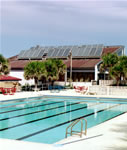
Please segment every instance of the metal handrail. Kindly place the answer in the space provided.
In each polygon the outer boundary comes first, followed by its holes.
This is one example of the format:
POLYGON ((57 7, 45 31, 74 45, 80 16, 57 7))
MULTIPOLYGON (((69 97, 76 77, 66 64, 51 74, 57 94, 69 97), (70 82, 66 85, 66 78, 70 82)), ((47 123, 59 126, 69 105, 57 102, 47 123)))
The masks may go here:
POLYGON ((72 136, 73 135, 77 135, 78 133, 78 136, 79 134, 81 138, 83 133, 86 135, 87 133, 87 120, 85 118, 81 118, 79 119, 78 119, 71 123, 66 129, 66 133, 65 138, 67 138, 67 135, 70 134, 72 136), (78 131, 74 131, 73 128, 78 122, 81 122, 81 131, 80 132, 78 131), (83 132, 83 119, 85 122, 85 132, 83 132), (68 131, 69 128, 71 128, 71 130, 69 133, 68 131), (77 134, 76 134, 76 133, 77 133, 77 134))

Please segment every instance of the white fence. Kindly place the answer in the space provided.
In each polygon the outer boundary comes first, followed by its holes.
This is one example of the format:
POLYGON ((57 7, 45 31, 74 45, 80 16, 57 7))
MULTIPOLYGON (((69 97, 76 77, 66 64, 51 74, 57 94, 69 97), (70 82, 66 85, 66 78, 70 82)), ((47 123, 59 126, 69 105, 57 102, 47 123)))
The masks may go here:
POLYGON ((114 81, 112 80, 99 80, 99 85, 102 85, 100 86, 105 85, 109 85, 113 84, 114 81))
MULTIPOLYGON (((92 84, 92 82, 72 82, 71 84, 74 86, 91 86, 92 84)), ((57 81, 59 82, 56 81, 55 83, 56 85, 60 85, 65 86, 65 82, 61 82, 57 81)), ((69 85, 70 83, 71 82, 66 82, 66 85, 69 85)))
POLYGON ((96 92, 98 96, 99 95, 114 95, 117 96, 115 95, 122 96, 127 96, 127 87, 125 86, 98 86, 94 85, 96 86, 90 86, 89 88, 89 92, 96 92))

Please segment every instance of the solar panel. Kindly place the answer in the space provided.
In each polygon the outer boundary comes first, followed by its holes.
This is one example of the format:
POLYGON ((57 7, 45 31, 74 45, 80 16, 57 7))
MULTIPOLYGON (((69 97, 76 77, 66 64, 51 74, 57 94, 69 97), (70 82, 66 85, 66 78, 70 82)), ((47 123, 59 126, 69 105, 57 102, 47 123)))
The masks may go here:
POLYGON ((52 55, 53 51, 51 49, 49 52, 48 50, 48 55, 46 56, 50 57, 52 55))
POLYGON ((97 56, 101 56, 103 49, 103 45, 99 45, 95 54, 97 56))
POLYGON ((83 57, 85 55, 83 55, 85 47, 86 46, 82 46, 78 48, 77 58, 78 57, 83 57))
POLYGON ((43 56, 43 52, 42 54, 40 54, 43 50, 44 52, 44 50, 40 48, 41 49, 35 50, 35 52, 32 57, 34 58, 38 57, 36 58, 39 58, 43 56))
POLYGON ((91 45, 87 45, 84 50, 83 55, 83 56, 87 56, 88 57, 89 56, 89 52, 91 48, 91 45))
POLYGON ((90 56, 94 56, 95 53, 97 48, 93 47, 90 52, 89 55, 90 56))
POLYGON ((80 57, 84 55, 83 54, 84 47, 79 47, 79 49, 77 55, 78 56, 80 57))
POLYGON ((58 57, 59 54, 61 50, 59 48, 57 51, 56 57, 58 57))
POLYGON ((70 50, 68 47, 67 50, 66 48, 62 56, 64 57, 68 57, 70 50))
POLYGON ((72 52, 72 56, 74 56, 72 57, 77 56, 78 52, 78 46, 73 46, 71 50, 72 52))
POLYGON ((53 52, 52 57, 56 57, 57 53, 58 53, 58 49, 56 48, 54 48, 54 54, 53 52))
POLYGON ((27 50, 25 54, 24 58, 29 59, 31 55, 31 49, 29 50, 27 50))
POLYGON ((24 50, 23 50, 19 53, 18 58, 19 59, 23 58, 26 51, 24 50))
POLYGON ((38 54, 37 58, 40 59, 38 58, 42 59, 43 56, 45 51, 43 50, 45 49, 41 49, 38 54))
POLYGON ((60 48, 62 49, 59 49, 59 51, 57 55, 58 57, 62 57, 63 53, 64 53, 64 49, 60 48))
POLYGON ((49 47, 48 54, 47 56, 50 57, 52 57, 55 50, 56 49, 51 48, 51 50, 49 47))
POLYGON ((51 48, 49 47, 43 47, 43 48, 46 54, 47 53, 49 52, 51 48))
POLYGON ((35 47, 30 49, 31 51, 29 55, 29 58, 32 59, 37 57, 37 54, 35 54, 39 52, 38 51, 35 47))
POLYGON ((30 58, 36 58, 37 56, 38 50, 34 50, 33 53, 32 53, 30 58))

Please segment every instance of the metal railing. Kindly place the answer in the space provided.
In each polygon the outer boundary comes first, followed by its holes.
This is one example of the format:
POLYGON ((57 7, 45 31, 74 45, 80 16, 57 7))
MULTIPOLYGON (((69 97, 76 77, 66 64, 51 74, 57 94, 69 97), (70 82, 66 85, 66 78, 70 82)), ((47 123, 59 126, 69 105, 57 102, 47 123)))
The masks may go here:
POLYGON ((74 135, 79 135, 81 138, 83 134, 86 135, 87 133, 87 120, 85 118, 81 118, 79 119, 78 119, 71 123, 66 129, 66 133, 65 137, 66 139, 69 133, 71 136, 74 135), (81 123, 81 127, 80 131, 77 131, 73 130, 73 128, 79 121, 81 123), (85 121, 85 131, 83 131, 83 121, 85 121), (70 132, 68 131, 70 128, 70 132))

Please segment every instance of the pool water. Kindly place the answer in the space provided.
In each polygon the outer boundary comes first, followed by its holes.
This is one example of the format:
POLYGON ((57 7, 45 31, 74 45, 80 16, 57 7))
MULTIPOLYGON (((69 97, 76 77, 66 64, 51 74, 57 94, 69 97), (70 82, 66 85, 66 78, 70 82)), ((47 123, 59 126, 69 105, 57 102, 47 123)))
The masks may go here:
MULTIPOLYGON (((90 98, 68 97, 58 97, 48 96, 46 97, 32 98, 15 100, 5 101, 0 102, 0 138, 14 139, 34 142, 45 143, 51 144, 56 142, 65 138, 66 129, 70 123, 77 119, 84 117, 87 121, 87 128, 89 128, 111 119, 124 113, 127 112, 127 101, 120 101, 120 99, 109 99, 109 102, 105 99, 90 98)), ((80 128, 80 124, 77 124, 74 128, 79 131, 80 128)), ((84 128, 85 130, 85 125, 84 128)))

